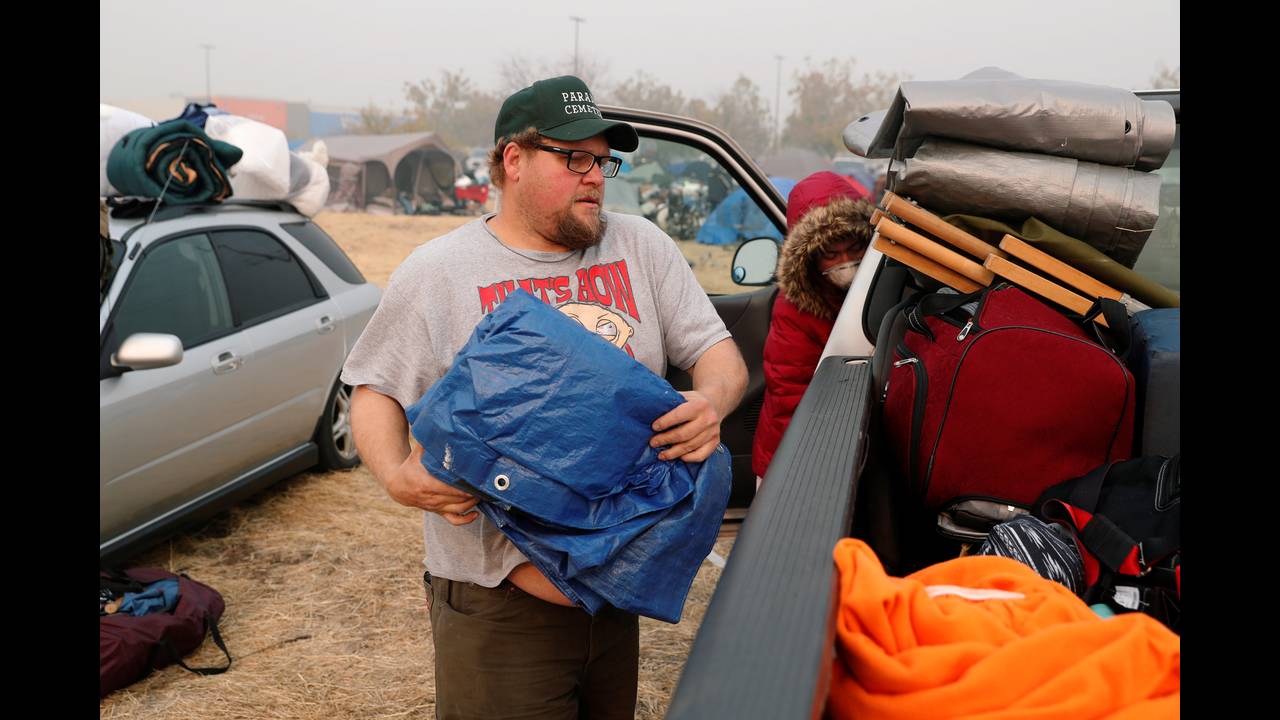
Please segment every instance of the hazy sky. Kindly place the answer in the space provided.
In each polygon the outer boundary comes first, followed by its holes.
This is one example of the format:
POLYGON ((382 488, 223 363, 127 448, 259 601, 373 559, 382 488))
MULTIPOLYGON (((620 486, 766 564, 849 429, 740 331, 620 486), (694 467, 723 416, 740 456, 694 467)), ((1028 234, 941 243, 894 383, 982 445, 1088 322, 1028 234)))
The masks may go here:
MULTIPOLYGON (((628 3, 580 0, 415 2, 384 0, 222 0, 210 4, 187 0, 100 0, 100 94, 103 101, 204 94, 206 53, 199 45, 210 43, 212 92, 353 108, 372 103, 402 107, 404 82, 437 77, 442 69, 463 70, 482 88, 497 89, 502 60, 515 55, 538 62, 571 58, 574 46, 573 14, 584 18, 579 35, 580 54, 607 65, 606 83, 622 81, 640 69, 690 95, 712 100, 743 73, 755 81, 772 105, 778 64, 774 56, 782 54, 782 115, 786 117, 788 77, 808 59, 855 58, 857 72, 900 72, 919 80, 951 79, 990 64, 1030 77, 1083 81, 1137 89, 1146 87, 1160 62, 1172 68, 1180 66, 1180 7, 1174 0, 1074 0, 1058 3, 1011 0, 766 0, 644 0, 628 3)), ((608 103, 607 88, 599 88, 598 100, 608 103)))

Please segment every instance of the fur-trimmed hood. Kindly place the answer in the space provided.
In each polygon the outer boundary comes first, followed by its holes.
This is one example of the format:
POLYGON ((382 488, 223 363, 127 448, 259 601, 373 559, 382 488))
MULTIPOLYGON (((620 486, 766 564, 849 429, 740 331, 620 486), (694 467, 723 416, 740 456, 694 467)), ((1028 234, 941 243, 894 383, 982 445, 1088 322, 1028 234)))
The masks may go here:
POLYGON ((874 207, 867 201, 841 197, 832 200, 829 204, 812 208, 791 229, 781 249, 777 274, 778 283, 782 293, 801 310, 825 319, 833 319, 838 308, 839 297, 822 278, 817 268, 817 256, 837 238, 856 237, 864 248, 869 246, 874 231, 868 222, 874 207))

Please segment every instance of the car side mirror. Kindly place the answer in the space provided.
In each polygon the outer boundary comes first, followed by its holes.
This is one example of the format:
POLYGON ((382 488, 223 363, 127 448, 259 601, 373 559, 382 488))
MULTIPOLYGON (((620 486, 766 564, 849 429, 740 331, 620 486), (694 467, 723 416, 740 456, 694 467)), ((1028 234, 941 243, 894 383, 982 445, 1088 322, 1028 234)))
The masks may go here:
POLYGON ((128 370, 140 370, 160 368, 175 365, 183 360, 183 348, 181 340, 172 334, 148 333, 134 333, 124 340, 116 352, 111 355, 111 366, 128 370))
POLYGON ((750 286, 762 286, 771 284, 775 278, 779 252, 777 241, 769 237, 759 237, 747 241, 741 244, 736 251, 731 264, 731 276, 734 284, 750 286))

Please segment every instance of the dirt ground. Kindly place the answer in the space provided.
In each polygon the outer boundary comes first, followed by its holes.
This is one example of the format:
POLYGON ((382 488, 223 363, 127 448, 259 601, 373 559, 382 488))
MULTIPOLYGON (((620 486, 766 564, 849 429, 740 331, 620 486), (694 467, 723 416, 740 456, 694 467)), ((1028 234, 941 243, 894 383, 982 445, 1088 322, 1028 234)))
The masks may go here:
MULTIPOLYGON (((365 467, 349 471, 299 474, 220 515, 201 528, 180 535, 135 559, 134 564, 180 571, 219 590, 227 604, 220 631, 235 661, 227 674, 199 677, 173 665, 109 696, 100 703, 100 717, 155 720, 226 719, 432 718, 434 711, 433 653, 422 583, 421 512, 393 503, 365 467)), ((641 617, 640 683, 636 718, 662 718, 721 571, 709 561, 704 561, 688 596, 681 623, 673 625, 641 617)), ((315 220, 336 239, 370 281, 384 288, 394 267, 418 245, 472 218, 397 217, 322 212, 315 220)), ((192 667, 218 665, 224 659, 211 640, 185 661, 192 667)), ((721 260, 725 269, 732 254, 716 250, 691 259, 697 271, 712 272, 721 260)), ((720 540, 715 552, 727 558, 733 540, 720 540)))

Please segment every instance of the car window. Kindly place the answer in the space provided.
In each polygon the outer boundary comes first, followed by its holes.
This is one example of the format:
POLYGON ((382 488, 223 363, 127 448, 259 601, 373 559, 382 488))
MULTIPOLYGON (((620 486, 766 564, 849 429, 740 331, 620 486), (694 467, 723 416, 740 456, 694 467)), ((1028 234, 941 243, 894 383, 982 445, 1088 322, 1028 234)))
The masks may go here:
POLYGON ((618 175, 605 183, 604 208, 609 211, 643 216, 651 220, 677 243, 702 287, 710 294, 736 293, 748 289, 733 282, 729 268, 735 251, 744 241, 757 237, 770 237, 781 243, 782 234, 718 161, 698 148, 665 139, 643 138, 635 152, 624 155, 625 161, 618 175))
POLYGON ((354 284, 363 284, 368 282, 334 240, 318 226, 311 222, 281 224, 282 228, 296 239, 319 259, 342 280, 354 284))
POLYGON ((125 243, 117 239, 112 238, 104 242, 103 247, 104 255, 100 278, 100 304, 105 301, 119 268, 125 259, 126 251, 125 243))
POLYGON ((1159 218, 1141 253, 1134 269, 1145 276, 1155 280, 1175 292, 1180 292, 1180 123, 1175 133, 1173 148, 1162 167, 1154 171, 1161 179, 1159 218))
POLYGON ((181 339, 185 350, 229 331, 233 327, 233 319, 227 291, 209 238, 202 234, 181 237, 158 244, 145 253, 134 270, 113 317, 111 346, 138 332, 174 334, 181 339))
POLYGON ((263 232, 244 229, 218 231, 212 234, 212 240, 225 277, 233 308, 240 326, 267 320, 316 302, 318 298, 310 279, 300 262, 280 241, 263 232))

